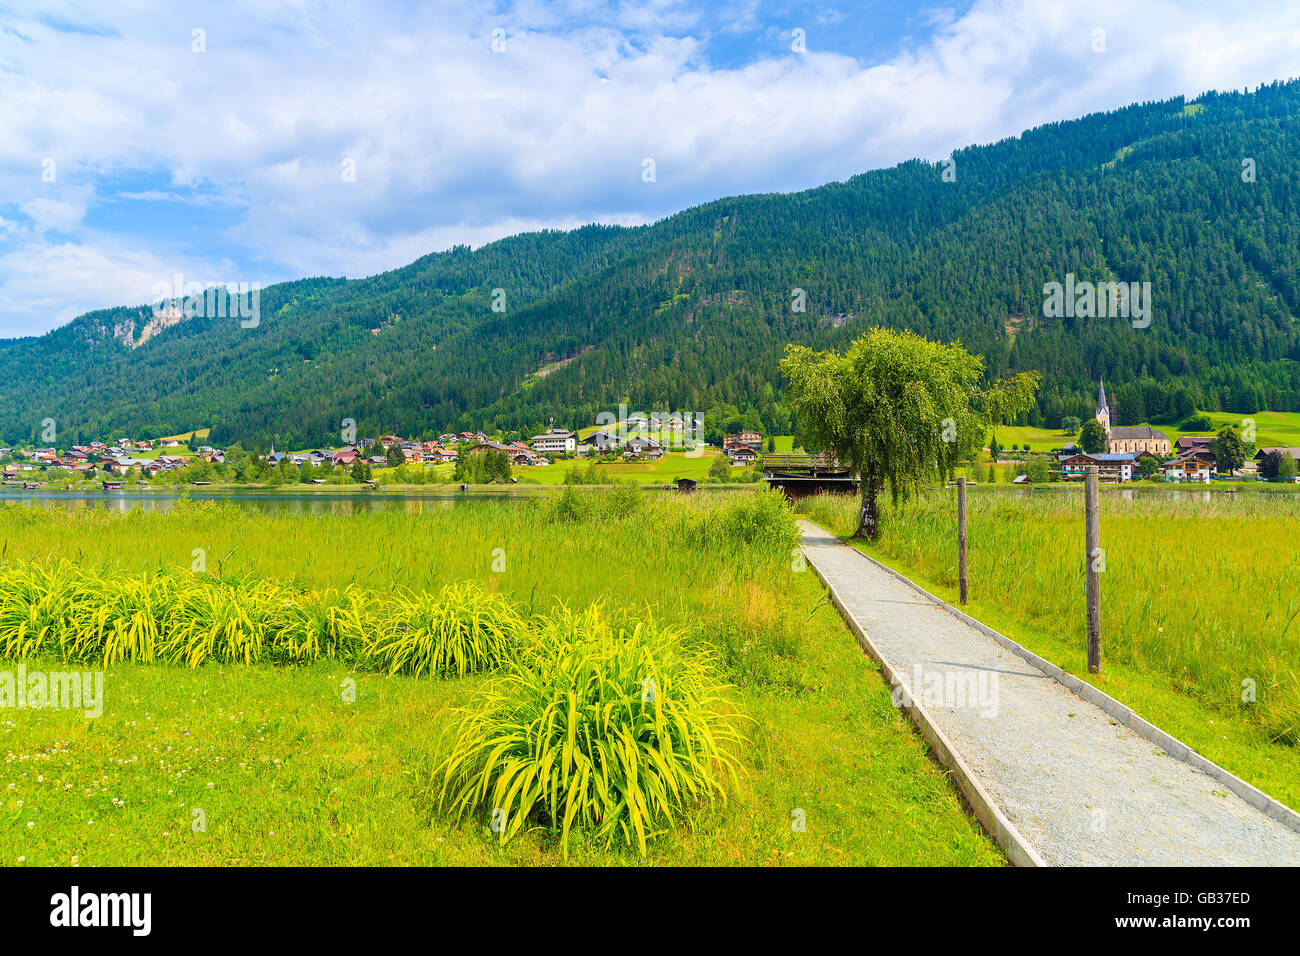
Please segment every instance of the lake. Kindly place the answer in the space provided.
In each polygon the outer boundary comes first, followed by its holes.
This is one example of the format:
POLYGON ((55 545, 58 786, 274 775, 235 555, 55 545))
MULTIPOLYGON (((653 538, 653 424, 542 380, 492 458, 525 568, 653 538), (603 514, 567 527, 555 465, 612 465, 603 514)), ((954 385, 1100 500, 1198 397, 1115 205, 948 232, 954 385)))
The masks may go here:
POLYGON ((342 516, 397 510, 419 513, 428 510, 446 509, 467 501, 502 500, 517 500, 546 493, 550 488, 540 487, 525 489, 514 488, 497 492, 462 492, 452 489, 420 493, 372 492, 191 491, 186 493, 155 491, 131 492, 48 492, 14 489, 0 489, 0 504, 35 504, 72 509, 90 507, 125 513, 137 508, 147 511, 170 511, 180 500, 228 502, 251 510, 300 514, 333 514, 342 516))

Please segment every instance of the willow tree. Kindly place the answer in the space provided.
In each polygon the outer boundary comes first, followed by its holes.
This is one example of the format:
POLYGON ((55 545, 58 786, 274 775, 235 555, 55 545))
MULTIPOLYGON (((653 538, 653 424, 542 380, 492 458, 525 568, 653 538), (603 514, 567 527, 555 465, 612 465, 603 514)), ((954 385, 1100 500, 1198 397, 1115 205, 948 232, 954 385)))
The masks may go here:
POLYGON ((804 346, 789 345, 780 367, 790 384, 789 397, 807 444, 833 450, 837 459, 859 476, 862 496, 858 534, 874 539, 879 531, 877 498, 886 485, 895 504, 930 482, 951 476, 955 465, 980 453, 990 426, 1009 423, 1029 406, 1039 380, 1038 372, 1026 372, 981 388, 984 370, 983 360, 959 346, 936 343, 910 332, 876 328, 853 342, 845 352, 816 352, 804 346))

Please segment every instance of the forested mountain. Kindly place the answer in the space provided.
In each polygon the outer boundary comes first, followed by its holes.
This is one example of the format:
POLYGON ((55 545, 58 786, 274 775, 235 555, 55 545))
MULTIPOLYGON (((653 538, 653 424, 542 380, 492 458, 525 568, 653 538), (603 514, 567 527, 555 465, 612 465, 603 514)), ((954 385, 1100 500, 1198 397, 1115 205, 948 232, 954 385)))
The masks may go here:
POLYGON ((787 341, 838 348, 874 324, 907 327, 983 354, 991 376, 1033 368, 1045 381, 1027 423, 1056 426, 1063 415, 1090 415, 1098 377, 1104 376, 1122 424, 1174 420, 1198 407, 1214 411, 1300 410, 1300 81, 1238 92, 1144 104, 1038 128, 999 143, 959 150, 950 164, 913 161, 800 193, 724 198, 639 228, 597 227, 519 235, 471 251, 463 246, 366 280, 310 279, 265 288, 256 329, 231 318, 193 318, 147 332, 149 307, 94 311, 43 337, 0 342, 0 440, 36 440, 43 419, 54 418, 62 435, 165 434, 212 425, 214 440, 299 447, 337 440, 342 419, 354 419, 361 434, 381 431, 421 436, 468 428, 533 430, 549 420, 576 427, 625 401, 635 410, 709 413, 712 421, 743 420, 769 431, 791 431, 777 364, 787 341), (1118 318, 1044 318, 1044 284, 1079 280, 1151 282, 1153 313, 1148 329, 1118 318), (796 288, 806 293, 806 311, 794 309, 796 288))

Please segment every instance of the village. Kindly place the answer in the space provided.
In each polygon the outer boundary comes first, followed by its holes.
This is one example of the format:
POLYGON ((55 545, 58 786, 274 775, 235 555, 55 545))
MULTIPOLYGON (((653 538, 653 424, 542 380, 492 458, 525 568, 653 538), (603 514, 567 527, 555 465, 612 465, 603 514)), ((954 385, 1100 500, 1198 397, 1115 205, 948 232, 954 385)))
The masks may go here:
MULTIPOLYGON (((604 460, 657 461, 668 452, 701 452, 705 444, 692 438, 682 418, 632 415, 616 427, 598 428, 585 437, 565 428, 553 427, 524 441, 505 441, 481 432, 444 433, 436 439, 415 440, 392 434, 357 439, 338 448, 322 448, 293 452, 277 451, 273 445, 261 460, 270 466, 306 469, 307 481, 321 485, 332 472, 372 483, 372 469, 412 466, 454 465, 463 455, 492 452, 502 454, 512 468, 544 466, 559 460, 590 457, 604 460)), ((121 487, 130 479, 141 485, 162 476, 190 475, 192 485, 211 483, 195 476, 196 466, 234 464, 227 454, 246 455, 235 446, 225 449, 201 442, 193 434, 152 440, 91 441, 61 450, 55 447, 0 448, 0 475, 7 486, 35 487, 52 478, 102 481, 106 487, 121 487)), ((749 430, 726 436, 720 446, 730 465, 750 465, 762 457, 763 435, 749 430)), ((198 467, 197 475, 208 474, 198 467)))
POLYGON ((1148 425, 1134 426, 1113 426, 1114 403, 1107 400, 1103 381, 1100 385, 1093 431, 1106 450, 1088 452, 1071 441, 1054 453, 1057 476, 1064 481, 1082 481, 1088 466, 1097 466, 1100 481, 1129 482, 1143 478, 1179 482, 1210 483, 1216 475, 1225 473, 1232 477, 1239 471, 1243 477, 1299 481, 1295 466, 1278 468, 1278 463, 1284 458, 1300 462, 1300 447, 1260 447, 1251 456, 1244 444, 1238 451, 1241 460, 1217 461, 1216 446, 1219 436, 1183 436, 1172 443, 1165 433, 1148 425))
MULTIPOLYGON (((271 447, 265 456, 251 455, 234 444, 225 449, 200 441, 198 432, 152 440, 93 441, 68 447, 0 448, 0 478, 4 485, 34 488, 51 481, 99 481, 107 488, 123 488, 129 480, 143 487, 157 478, 204 486, 216 478, 250 481, 240 463, 249 460, 276 470, 296 469, 296 481, 317 484, 343 480, 375 485, 377 469, 428 468, 429 480, 452 480, 452 472, 434 466, 454 465, 465 455, 494 452, 512 468, 527 469, 573 459, 607 462, 657 462, 670 452, 703 455, 710 446, 700 439, 699 422, 688 417, 632 414, 613 425, 590 426, 579 431, 553 426, 525 441, 475 430, 441 434, 435 439, 418 440, 394 434, 358 438, 339 447, 286 452, 271 447)), ((1111 425, 1115 411, 1101 384, 1094 420, 1088 421, 1078 437, 1090 450, 1071 440, 1047 454, 1007 452, 992 442, 987 476, 993 481, 1001 468, 1012 485, 1082 481, 1088 466, 1096 466, 1101 481, 1116 483, 1139 481, 1208 483, 1219 478, 1300 481, 1295 463, 1300 461, 1300 447, 1243 447, 1239 461, 1217 461, 1215 435, 1185 435, 1173 441, 1157 427, 1111 425)), ((745 429, 724 436, 711 453, 729 467, 763 468, 764 448, 773 451, 772 439, 755 430, 745 429)), ((978 461, 967 469, 976 483, 987 473, 978 461)))

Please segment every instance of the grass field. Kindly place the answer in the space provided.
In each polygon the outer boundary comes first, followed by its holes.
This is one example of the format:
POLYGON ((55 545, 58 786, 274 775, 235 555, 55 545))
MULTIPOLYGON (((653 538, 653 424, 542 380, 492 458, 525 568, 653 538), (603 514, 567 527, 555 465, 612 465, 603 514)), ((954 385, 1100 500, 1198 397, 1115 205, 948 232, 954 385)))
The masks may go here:
MULTIPOLYGON (((1292 806, 1300 806, 1300 599, 1299 498, 1293 495, 1216 495, 1209 501, 1193 496, 1103 494, 1102 674, 1086 674, 1085 646, 1083 513, 1081 491, 1065 490, 1015 496, 978 489, 968 499, 970 614, 1122 701, 1218 763, 1292 806)), ((886 503, 882 537, 874 544, 853 543, 951 603, 957 603, 955 502, 952 493, 933 492, 896 510, 886 503)), ((826 496, 801 503, 801 509, 839 535, 853 533, 855 500, 826 496)))
MULTIPOLYGON (((561 600, 579 608, 595 601, 676 628, 717 651, 746 723, 738 783, 725 804, 704 805, 690 821, 650 841, 648 853, 580 838, 571 847, 571 864, 900 864, 1001 865, 1002 855, 962 808, 959 797, 890 699, 876 667, 863 657, 811 572, 797 573, 764 524, 748 521, 735 493, 662 496, 623 490, 627 511, 614 519, 595 505, 610 494, 572 491, 590 505, 564 510, 552 499, 513 503, 467 502, 435 511, 339 517, 255 513, 226 506, 184 503, 176 511, 120 514, 21 506, 0 509, 0 561, 9 566, 64 557, 105 577, 157 567, 190 569, 195 549, 203 549, 210 573, 264 578, 310 591, 355 585, 382 595, 396 588, 419 592, 462 581, 476 582, 532 615, 561 600), (806 832, 791 828, 796 808, 806 814, 806 832)), ((11 709, 0 715, 7 760, 0 774, 0 863, 36 865, 223 864, 561 864, 555 837, 536 829, 499 846, 485 819, 459 822, 432 811, 426 795, 430 769, 447 747, 452 718, 490 678, 388 677, 326 660, 294 667, 210 663, 194 668, 118 662, 106 668, 104 715, 92 720, 70 710, 11 709), (340 688, 348 677, 356 682, 356 702, 345 702, 340 688)))
MULTIPOLYGON (((1258 447, 1300 447, 1300 413, 1262 411, 1249 416, 1236 413, 1218 412, 1207 413, 1214 425, 1214 430, 1203 432, 1184 432, 1174 424, 1153 424, 1155 428, 1164 432, 1173 444, 1184 435, 1212 435, 1225 426, 1244 427, 1243 422, 1248 418, 1254 421, 1257 435, 1255 443, 1258 447)), ((1002 447, 1022 447, 1027 443, 1032 451, 1049 451, 1077 438, 1077 434, 1067 434, 1058 430, 1037 428, 1031 426, 997 427, 994 435, 1002 447)))

